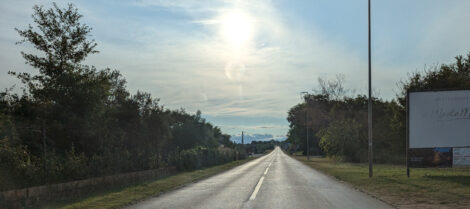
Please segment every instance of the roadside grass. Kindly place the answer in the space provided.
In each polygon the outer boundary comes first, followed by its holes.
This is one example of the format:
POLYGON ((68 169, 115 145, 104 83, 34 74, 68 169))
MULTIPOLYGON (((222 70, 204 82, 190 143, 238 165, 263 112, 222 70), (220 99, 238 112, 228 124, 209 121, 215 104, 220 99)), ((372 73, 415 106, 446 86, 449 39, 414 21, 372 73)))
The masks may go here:
POLYGON ((268 149, 264 151, 263 154, 268 154, 272 152, 274 150, 272 149, 268 149))
POLYGON ((150 197, 157 196, 164 192, 174 189, 193 182, 201 180, 248 162, 255 158, 248 158, 248 159, 236 161, 225 164, 202 169, 193 171, 180 173, 169 177, 164 178, 151 182, 105 191, 91 194, 84 198, 59 202, 50 203, 42 207, 44 208, 51 208, 76 209, 80 208, 97 209, 120 208, 150 197))
MULTIPOLYGON (((297 156, 303 156, 303 151, 297 151, 299 152, 295 152, 290 155, 297 156)), ((287 151, 283 150, 285 154, 289 155, 289 153, 287 151)))
POLYGON ((350 163, 340 162, 326 158, 311 158, 308 162, 305 156, 292 156, 296 159, 322 172, 332 176, 339 180, 349 183, 356 188, 372 195, 399 208, 470 208, 470 168, 410 168, 410 179, 406 175, 406 167, 401 165, 394 165, 374 164, 374 178, 368 178, 368 164, 350 163))

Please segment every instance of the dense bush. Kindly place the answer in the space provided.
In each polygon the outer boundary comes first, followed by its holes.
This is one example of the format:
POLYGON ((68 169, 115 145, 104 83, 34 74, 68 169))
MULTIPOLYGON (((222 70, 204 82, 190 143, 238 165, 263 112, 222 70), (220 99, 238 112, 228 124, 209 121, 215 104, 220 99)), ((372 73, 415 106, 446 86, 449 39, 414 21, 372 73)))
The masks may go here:
POLYGON ((356 121, 352 119, 348 119, 344 120, 333 121, 323 132, 318 133, 320 140, 319 145, 326 154, 328 156, 332 157, 336 157, 340 156, 344 158, 344 160, 352 162, 362 162, 367 160, 367 136, 365 135, 366 131, 363 126, 356 121))
POLYGON ((223 148, 211 148, 197 147, 190 149, 181 151, 178 156, 176 160, 178 162, 177 167, 180 170, 192 170, 210 166, 218 165, 236 160, 244 159, 248 156, 242 152, 235 150, 237 149, 223 148))

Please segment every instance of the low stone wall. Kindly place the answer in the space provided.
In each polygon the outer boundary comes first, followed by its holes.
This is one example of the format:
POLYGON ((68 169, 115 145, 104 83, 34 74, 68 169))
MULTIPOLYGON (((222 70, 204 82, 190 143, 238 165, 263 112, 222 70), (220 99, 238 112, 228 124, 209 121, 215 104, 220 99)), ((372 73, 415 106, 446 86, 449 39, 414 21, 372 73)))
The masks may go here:
POLYGON ((113 175, 109 176, 99 177, 81 180, 57 184, 40 186, 8 191, 0 192, 0 208, 25 208, 33 206, 39 203, 54 200, 58 200, 67 199, 73 197, 79 197, 92 191, 99 190, 143 182, 165 177, 176 173, 176 168, 162 168, 158 169, 150 170, 113 175))

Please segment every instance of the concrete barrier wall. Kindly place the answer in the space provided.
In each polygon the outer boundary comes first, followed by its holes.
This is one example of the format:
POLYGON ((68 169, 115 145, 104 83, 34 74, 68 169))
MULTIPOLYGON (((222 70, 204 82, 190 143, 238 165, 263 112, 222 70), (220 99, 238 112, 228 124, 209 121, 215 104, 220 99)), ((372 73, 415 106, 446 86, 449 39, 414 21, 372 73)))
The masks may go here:
POLYGON ((81 180, 63 183, 48 185, 32 187, 21 189, 0 192, 0 208, 25 208, 30 207, 42 202, 60 200, 71 198, 79 197, 92 191, 118 187, 157 179, 169 176, 176 173, 176 168, 162 168, 158 169, 150 170, 113 175, 109 176, 99 177, 81 180))

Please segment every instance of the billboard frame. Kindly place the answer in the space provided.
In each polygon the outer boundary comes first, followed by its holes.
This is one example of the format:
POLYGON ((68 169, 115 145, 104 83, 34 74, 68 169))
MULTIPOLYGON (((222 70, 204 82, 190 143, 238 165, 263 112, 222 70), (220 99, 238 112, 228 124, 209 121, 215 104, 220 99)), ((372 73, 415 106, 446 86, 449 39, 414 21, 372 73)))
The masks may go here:
POLYGON ((470 88, 439 88, 435 89, 422 89, 410 90, 406 90, 406 136, 405 147, 406 169, 406 174, 409 179, 410 173, 410 169, 409 164, 410 166, 409 151, 409 131, 410 133, 409 126, 409 118, 410 110, 409 103, 410 93, 428 92, 432 92, 453 91, 466 91, 470 90, 470 88))

